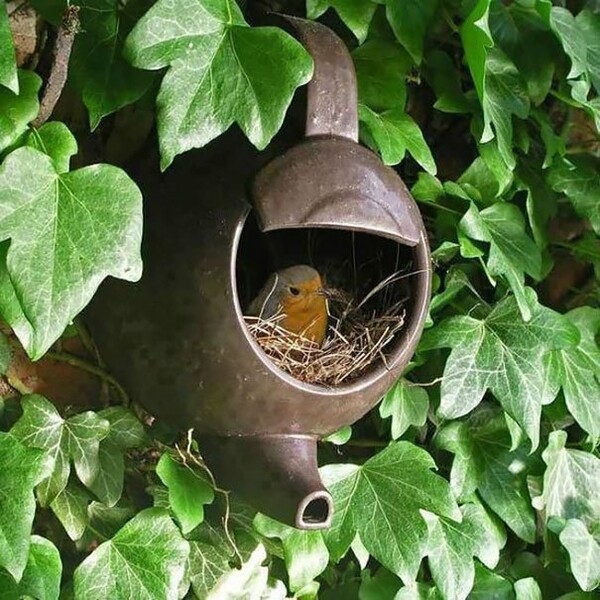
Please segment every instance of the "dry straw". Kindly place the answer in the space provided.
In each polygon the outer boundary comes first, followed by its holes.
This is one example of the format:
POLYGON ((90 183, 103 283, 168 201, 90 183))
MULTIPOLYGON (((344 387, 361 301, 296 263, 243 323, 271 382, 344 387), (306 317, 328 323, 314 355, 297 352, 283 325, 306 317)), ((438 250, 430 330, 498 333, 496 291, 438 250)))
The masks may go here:
POLYGON ((328 334, 322 346, 299 335, 283 329, 280 324, 284 316, 280 314, 268 319, 246 316, 246 324, 262 349, 277 366, 299 380, 307 383, 334 386, 353 380, 377 361, 387 362, 384 351, 404 324, 406 296, 399 299, 394 287, 400 280, 415 273, 396 272, 378 284, 358 302, 345 291, 330 289, 328 334))

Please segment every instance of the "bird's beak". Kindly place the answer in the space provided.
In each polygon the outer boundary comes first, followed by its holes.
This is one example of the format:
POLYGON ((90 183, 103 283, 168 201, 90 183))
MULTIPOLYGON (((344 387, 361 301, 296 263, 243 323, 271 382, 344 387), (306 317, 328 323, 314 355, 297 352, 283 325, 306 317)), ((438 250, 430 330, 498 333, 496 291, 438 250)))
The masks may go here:
POLYGON ((325 288, 319 288, 316 292, 315 291, 316 295, 322 296, 328 299, 332 298, 334 296, 333 295, 332 291, 325 288))

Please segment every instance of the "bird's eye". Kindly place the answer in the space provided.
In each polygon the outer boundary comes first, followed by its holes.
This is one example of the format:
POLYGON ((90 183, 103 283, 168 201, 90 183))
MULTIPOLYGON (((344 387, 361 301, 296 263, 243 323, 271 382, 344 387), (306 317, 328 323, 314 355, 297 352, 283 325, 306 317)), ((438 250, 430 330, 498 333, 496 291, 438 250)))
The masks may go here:
POLYGON ((300 294, 300 290, 296 287, 291 287, 290 286, 289 291, 293 296, 297 296, 300 294))

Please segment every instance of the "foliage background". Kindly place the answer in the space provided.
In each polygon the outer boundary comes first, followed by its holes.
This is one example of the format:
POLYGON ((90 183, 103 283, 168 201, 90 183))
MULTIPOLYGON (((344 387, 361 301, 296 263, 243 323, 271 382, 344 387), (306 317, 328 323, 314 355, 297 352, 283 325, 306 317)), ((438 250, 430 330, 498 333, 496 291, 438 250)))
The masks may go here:
POLYGON ((66 7, 60 0, 12 1, 0 8, 0 256, 0 312, 6 324, 0 343, 3 400, 0 433, 0 598, 264 598, 343 599, 592 598, 600 584, 600 351, 599 347, 600 191, 598 130, 600 119, 600 6, 595 0, 552 3, 548 0, 308 0, 306 5, 210 0, 84 0, 76 3, 80 25, 70 54, 59 48, 70 31, 60 24, 66 7), (264 8, 286 10, 333 26, 350 47, 358 76, 362 141, 399 169, 423 211, 435 260, 434 292, 426 331, 410 368, 374 411, 321 443, 322 474, 336 501, 336 516, 329 532, 299 532, 257 514, 217 487, 190 435, 171 431, 128 402, 127 394, 97 360, 92 342, 76 318, 107 274, 135 282, 141 275, 142 194, 128 173, 144 148, 158 143, 163 170, 182 152, 204 146, 234 125, 262 150, 280 127, 295 90, 310 79, 313 63, 299 44, 281 30, 252 26, 264 8), (68 60, 68 78, 51 122, 39 123, 40 113, 68 60))

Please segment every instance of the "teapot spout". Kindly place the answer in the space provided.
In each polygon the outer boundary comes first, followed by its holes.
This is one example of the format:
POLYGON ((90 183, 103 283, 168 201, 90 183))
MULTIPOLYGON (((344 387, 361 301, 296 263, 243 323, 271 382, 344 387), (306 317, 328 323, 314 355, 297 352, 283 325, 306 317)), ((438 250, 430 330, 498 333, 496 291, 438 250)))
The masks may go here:
POLYGON ((330 525, 333 511, 333 502, 331 496, 322 483, 318 472, 316 451, 317 445, 315 437, 306 435, 265 435, 255 436, 208 437, 201 439, 201 451, 219 486, 234 492, 259 511, 286 524, 305 530, 327 529, 330 525))

